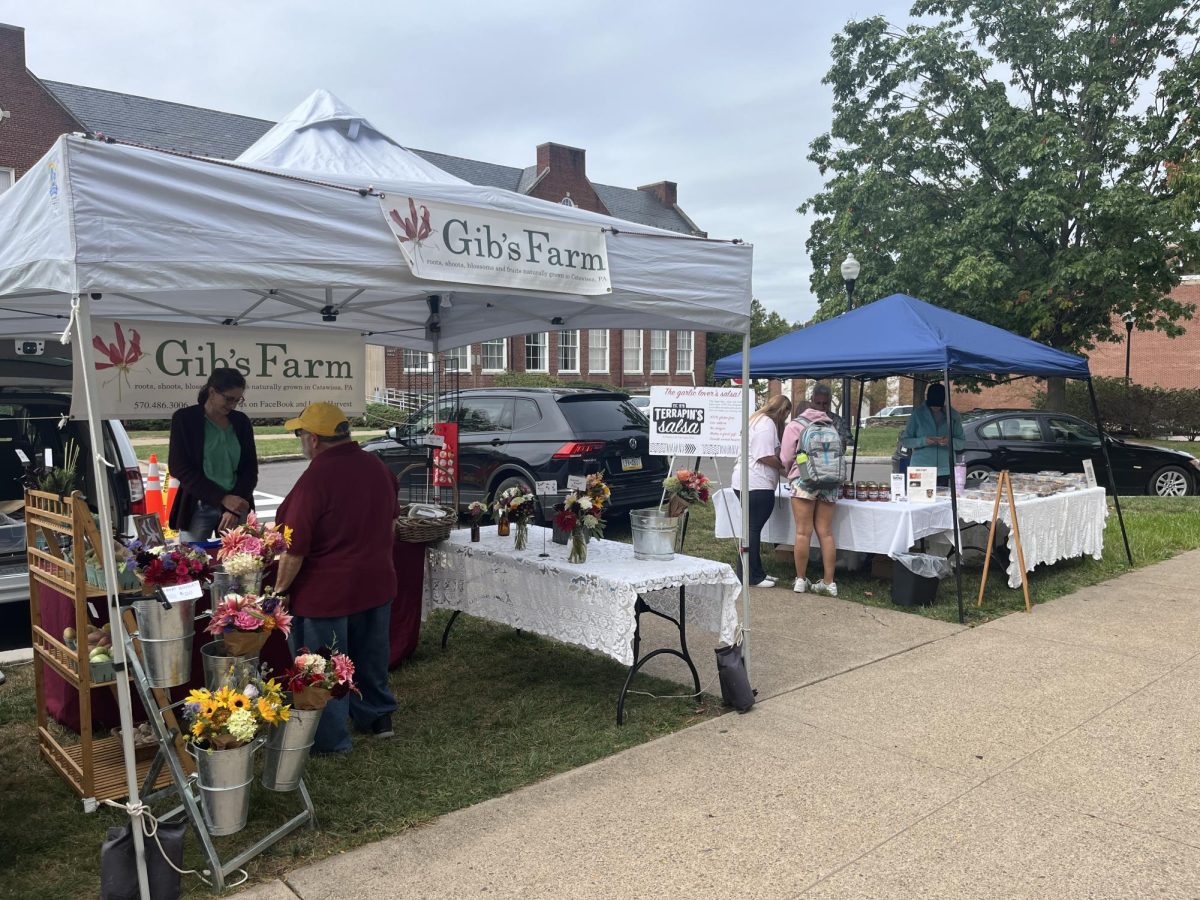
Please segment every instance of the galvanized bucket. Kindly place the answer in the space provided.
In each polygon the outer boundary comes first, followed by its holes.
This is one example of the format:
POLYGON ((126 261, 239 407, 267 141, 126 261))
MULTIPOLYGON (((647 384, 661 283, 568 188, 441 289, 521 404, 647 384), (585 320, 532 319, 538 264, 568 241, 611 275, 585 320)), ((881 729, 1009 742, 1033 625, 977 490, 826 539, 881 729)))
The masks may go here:
POLYGON ((315 733, 324 710, 300 710, 292 708, 288 721, 275 726, 267 741, 261 783, 268 790, 282 792, 295 790, 303 776, 315 737, 315 733))
POLYGON ((213 580, 210 585, 210 595, 214 609, 219 604, 226 594, 233 593, 243 594, 250 593, 257 594, 261 592, 263 572, 259 571, 250 575, 232 575, 221 570, 217 570, 213 575, 213 580))
POLYGON ((248 744, 231 749, 215 750, 200 749, 189 744, 189 750, 197 762, 197 783, 203 815, 210 834, 220 836, 237 833, 246 826, 249 810, 250 786, 253 780, 254 753, 262 744, 262 739, 258 738, 248 744))
POLYGON ((144 667, 150 687, 164 688, 186 684, 191 676, 192 647, 194 627, 194 600, 173 601, 165 605, 155 597, 132 602, 138 626, 138 635, 144 667))
POLYGON ((225 686, 241 690, 251 676, 257 673, 259 665, 259 656, 227 656, 223 640, 216 640, 202 646, 201 653, 205 684, 210 691, 216 691, 225 686))
POLYGON ((673 559, 680 517, 670 516, 655 508, 631 511, 630 518, 635 558, 643 560, 668 561, 673 559))

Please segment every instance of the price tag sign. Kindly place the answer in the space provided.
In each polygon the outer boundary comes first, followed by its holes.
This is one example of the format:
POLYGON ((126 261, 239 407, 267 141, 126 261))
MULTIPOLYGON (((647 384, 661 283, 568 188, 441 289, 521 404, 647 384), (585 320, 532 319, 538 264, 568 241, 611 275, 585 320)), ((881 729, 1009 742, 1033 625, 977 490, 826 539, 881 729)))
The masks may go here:
POLYGON ((203 595, 202 587, 197 580, 175 585, 164 585, 159 588, 163 597, 170 603, 175 603, 200 599, 203 595))
POLYGON ((570 491, 584 491, 587 487, 587 480, 586 476, 578 475, 570 475, 567 480, 567 489, 570 491))
POLYGON ((547 481, 540 481, 536 482, 535 491, 537 495, 543 495, 556 494, 558 490, 556 481, 549 480, 547 481))
POLYGON ((24 465, 29 465, 30 460, 24 451, 19 448, 16 448, 15 451, 20 461, 24 465))
POLYGON ((44 466, 48 469, 53 467, 53 451, 49 448, 44 449, 44 466))
POLYGON ((1084 459, 1082 463, 1085 476, 1089 488, 1096 488, 1098 484, 1093 461, 1090 459, 1084 459))
POLYGON ((437 447, 443 447, 445 444, 445 436, 438 434, 428 434, 420 436, 419 443, 426 446, 437 447))

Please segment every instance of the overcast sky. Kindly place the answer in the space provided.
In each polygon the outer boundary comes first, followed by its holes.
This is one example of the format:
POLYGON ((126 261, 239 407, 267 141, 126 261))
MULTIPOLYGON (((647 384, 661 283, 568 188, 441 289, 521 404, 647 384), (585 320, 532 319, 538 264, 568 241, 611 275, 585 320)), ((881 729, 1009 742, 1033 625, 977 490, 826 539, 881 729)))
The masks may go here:
POLYGON ((817 307, 809 290, 808 223, 794 210, 822 186, 818 171, 806 158, 810 140, 829 128, 832 98, 821 80, 828 68, 831 37, 850 20, 880 14, 904 22, 909 3, 894 0, 719 3, 706 0, 631 2, 447 2, 431 3, 299 0, 187 4, 142 0, 35 3, 0 0, 0 21, 26 28, 27 66, 40 77, 277 120, 318 86, 330 90, 403 145, 517 167, 534 165, 536 144, 551 141, 586 149, 590 180, 630 188, 663 180, 678 182, 680 207, 713 237, 741 238, 755 244, 755 296, 790 320, 806 320, 817 307))

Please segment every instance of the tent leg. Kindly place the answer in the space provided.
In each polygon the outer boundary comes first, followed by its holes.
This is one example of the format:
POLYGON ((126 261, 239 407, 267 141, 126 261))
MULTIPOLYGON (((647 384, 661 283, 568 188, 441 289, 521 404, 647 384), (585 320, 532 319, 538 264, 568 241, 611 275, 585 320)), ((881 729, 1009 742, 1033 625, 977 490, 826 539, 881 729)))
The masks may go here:
POLYGON ((1108 475, 1108 480, 1118 518, 1129 566, 1133 568, 1133 561, 1114 476, 1108 453, 1107 437, 1102 426, 1100 413, 1092 379, 1090 376, 1086 381, 1097 430, 1101 437, 1101 449, 1108 475))
POLYGON ((748 424, 751 411, 749 374, 750 364, 750 335, 748 331, 743 337, 742 354, 742 419, 740 456, 742 465, 739 489, 744 500, 741 506, 741 535, 738 546, 742 580, 742 635, 743 657, 748 676, 750 672, 750 609, 748 547, 750 495, 749 490, 749 457, 748 424))
POLYGON ((850 481, 854 481, 856 468, 857 456, 862 421, 861 416, 865 383, 865 380, 860 380, 860 388, 856 414, 854 437, 854 452, 852 457, 851 466, 850 481))
POLYGON ((965 621, 962 586, 961 555, 961 537, 957 501, 957 491, 955 473, 956 455, 954 446, 953 427, 952 387, 948 367, 943 370, 943 380, 946 390, 946 410, 947 446, 950 462, 950 475, 949 482, 952 511, 952 517, 954 552, 954 565, 959 623, 964 625, 965 621))

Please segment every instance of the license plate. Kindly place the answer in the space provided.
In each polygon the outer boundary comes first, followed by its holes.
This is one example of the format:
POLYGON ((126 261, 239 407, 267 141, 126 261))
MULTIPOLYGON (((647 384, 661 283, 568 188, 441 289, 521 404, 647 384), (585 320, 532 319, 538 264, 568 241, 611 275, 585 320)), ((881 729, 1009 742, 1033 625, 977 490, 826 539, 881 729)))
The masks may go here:
POLYGON ((622 457, 621 463, 622 469, 624 472, 641 470, 643 467, 642 457, 622 457))

